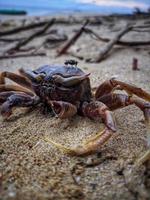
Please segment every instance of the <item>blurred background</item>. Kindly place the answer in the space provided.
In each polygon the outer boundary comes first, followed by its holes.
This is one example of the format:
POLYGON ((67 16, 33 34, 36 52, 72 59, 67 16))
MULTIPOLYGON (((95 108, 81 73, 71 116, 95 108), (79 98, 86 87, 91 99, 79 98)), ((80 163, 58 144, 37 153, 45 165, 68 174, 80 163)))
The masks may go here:
POLYGON ((141 12, 149 12, 150 4, 150 0, 39 0, 33 1, 29 0, 23 1, 25 0, 0 0, 0 13, 3 14, 11 14, 15 13, 14 11, 19 14, 19 12, 23 14, 34 15, 42 15, 53 14, 76 13, 89 13, 89 14, 94 12, 96 14, 112 14, 116 13, 121 14, 131 14, 136 11, 141 12))

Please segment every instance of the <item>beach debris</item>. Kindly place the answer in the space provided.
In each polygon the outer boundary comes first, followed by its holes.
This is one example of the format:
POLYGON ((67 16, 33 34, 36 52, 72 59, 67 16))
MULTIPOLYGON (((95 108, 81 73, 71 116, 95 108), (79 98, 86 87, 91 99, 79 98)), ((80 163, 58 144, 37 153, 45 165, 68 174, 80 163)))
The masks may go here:
POLYGON ((132 70, 136 70, 134 71, 139 70, 140 70, 138 67, 138 59, 137 58, 133 58, 132 65, 132 70))
POLYGON ((2 190, 2 185, 3 177, 2 173, 0 171, 0 194, 2 190))
MULTIPOLYGON (((73 156, 83 156, 93 154, 99 152, 101 148, 116 132, 116 124, 111 111, 117 109, 133 104, 143 111, 148 131, 149 133, 150 123, 150 94, 142 89, 130 84, 118 80, 113 78, 105 81, 97 87, 95 94, 92 94, 91 86, 88 73, 83 72, 77 65, 77 61, 71 60, 67 60, 64 65, 46 65, 34 70, 30 70, 20 69, 19 71, 20 75, 6 71, 0 73, 0 99, 2 104, 1 107, 1 114, 6 120, 10 117, 13 111, 14 107, 31 107, 37 105, 42 102, 45 102, 45 105, 49 106, 54 114, 61 119, 66 119, 72 117, 77 114, 77 113, 94 120, 98 120, 102 119, 105 125, 104 130, 84 142, 80 145, 74 148, 66 147, 47 138, 43 138, 45 142, 52 144, 62 150, 66 153, 73 156), (19 85, 5 84, 5 79, 8 78, 19 85), (127 92, 127 94, 114 93, 115 90, 123 90, 127 92), (144 99, 146 102, 140 100, 140 98, 144 99), (138 96, 136 98, 132 95, 138 96)), ((150 159, 146 154, 140 160, 140 162, 150 159)))
POLYGON ((90 20, 86 20, 85 22, 81 27, 73 36, 74 37, 69 38, 71 39, 67 41, 64 45, 64 46, 57 50, 57 56, 61 56, 61 55, 66 53, 70 46, 74 44, 84 31, 84 28, 88 25, 89 21, 90 20))
POLYGON ((48 20, 45 20, 47 21, 33 23, 22 26, 22 25, 18 27, 13 28, 9 30, 3 31, 0 32, 0 37, 3 36, 5 36, 15 34, 20 32, 29 30, 35 28, 42 27, 40 26, 45 26, 48 22, 48 20))
POLYGON ((121 31, 116 34, 114 38, 113 38, 108 42, 106 46, 99 50, 99 53, 97 57, 93 59, 93 58, 88 59, 85 61, 90 62, 96 62, 96 63, 101 61, 107 57, 110 51, 119 39, 125 34, 129 32, 132 28, 133 27, 127 24, 121 31))
MULTIPOLYGON (((3 51, 4 56, 0 54, 0 59, 8 58, 8 55, 16 53, 18 51, 29 51, 34 48, 34 51, 31 51, 32 56, 39 54, 33 54, 33 52, 38 52, 41 47, 49 49, 58 48, 63 42, 66 42, 58 49, 57 49, 56 56, 61 56, 62 54, 66 54, 76 58, 80 60, 84 60, 87 62, 100 62, 108 57, 114 45, 128 46, 133 47, 135 46, 150 45, 150 40, 144 41, 130 41, 122 40, 121 37, 130 31, 143 30, 141 29, 149 28, 149 24, 143 24, 127 25, 120 30, 112 39, 110 38, 102 37, 94 30, 86 26, 89 24, 92 24, 97 21, 102 22, 102 19, 98 17, 92 18, 83 18, 86 19, 81 27, 75 33, 69 40, 67 35, 62 33, 61 34, 59 29, 47 31, 49 27, 50 27, 55 23, 59 24, 60 23, 70 23, 71 20, 74 23, 79 23, 83 22, 83 19, 77 20, 73 19, 59 18, 51 18, 48 22, 47 18, 45 21, 27 24, 23 21, 23 25, 12 29, 7 31, 0 32, 0 41, 9 43, 11 43, 4 48, 7 49, 3 51), (71 50, 69 49, 78 39, 83 33, 89 34, 94 40, 102 41, 108 43, 104 47, 100 49, 98 55, 91 58, 85 58, 79 53, 75 51, 71 48, 71 50), (41 30, 36 31, 28 36, 20 38, 15 38, 1 37, 13 34, 23 31, 30 30, 34 28, 40 27, 43 26, 41 30), (36 37, 44 37, 43 39, 41 38, 41 43, 40 45, 24 49, 22 48, 36 37), (68 40, 67 42, 64 41, 68 40)), ((23 55, 17 54, 16 57, 21 57, 23 55)), ((100 25, 104 23, 99 23, 100 25)))
POLYGON ((46 37, 43 43, 44 47, 48 48, 52 48, 59 47, 57 46, 63 43, 61 42, 65 42, 68 38, 69 37, 65 34, 57 30, 55 31, 57 32, 49 34, 48 37, 46 37))
POLYGON ((82 55, 78 55, 77 53, 73 51, 70 51, 66 53, 67 55, 71 56, 80 60, 84 60, 84 57, 82 55))
POLYGON ((12 42, 21 41, 23 39, 21 38, 0 38, 0 41, 3 42, 8 42, 8 43, 12 42))
POLYGON ((42 56, 46 56, 46 53, 44 52, 32 52, 34 53, 31 52, 29 53, 20 53, 14 54, 4 55, 0 55, 0 60, 5 59, 17 58, 24 57, 31 57, 42 56))
MULTIPOLYGON (((150 45, 150 40, 144 41, 143 40, 141 41, 137 40, 139 41, 132 41, 118 40, 114 45, 128 46, 132 47, 132 46, 134 47, 135 46, 150 45)), ((99 33, 97 33, 91 29, 89 28, 84 28, 84 32, 90 35, 91 37, 92 38, 96 40, 98 40, 104 42, 108 42, 112 39, 108 38, 102 37, 97 34, 99 33)))
POLYGON ((14 52, 19 50, 21 47, 25 45, 36 37, 43 34, 44 33, 54 24, 55 20, 55 18, 51 19, 41 30, 39 30, 36 32, 32 34, 28 37, 22 41, 22 40, 16 44, 14 45, 16 46, 12 47, 8 50, 7 51, 6 53, 9 54, 14 53, 14 52))

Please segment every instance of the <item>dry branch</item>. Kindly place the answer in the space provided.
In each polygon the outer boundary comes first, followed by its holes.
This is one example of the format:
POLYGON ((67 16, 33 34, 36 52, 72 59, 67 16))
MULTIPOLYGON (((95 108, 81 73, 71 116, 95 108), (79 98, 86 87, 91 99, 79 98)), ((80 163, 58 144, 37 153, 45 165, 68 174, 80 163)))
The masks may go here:
POLYGON ((37 52, 39 53, 25 53, 10 55, 0 55, 0 60, 3 59, 19 58, 20 57, 28 57, 41 56, 46 56, 46 53, 42 52, 37 52))
POLYGON ((0 38, 0 42, 9 42, 7 43, 12 42, 21 41, 23 39, 19 38, 0 38))
POLYGON ((70 46, 74 44, 81 35, 83 33, 84 29, 89 22, 87 19, 86 21, 81 27, 75 34, 75 36, 74 34, 72 38, 69 39, 71 40, 68 40, 64 46, 60 49, 56 52, 58 52, 57 56, 61 56, 61 55, 66 53, 70 46))
MULTIPOLYGON (((150 40, 146 41, 130 41, 118 40, 116 43, 116 45, 129 46, 137 46, 146 45, 150 45, 150 40)), ((94 31, 88 28, 86 28, 84 29, 85 33, 90 34, 92 37, 93 38, 100 41, 104 42, 108 42, 112 39, 108 38, 104 38, 100 36, 94 31)))
MULTIPOLYGON (((2 37, 1 39, 0 37, 0 41, 5 42, 12 42, 21 41, 26 39, 26 37, 12 38, 8 38, 2 37)), ((53 29, 53 30, 48 31, 44 33, 41 35, 37 35, 37 37, 43 37, 48 35, 52 35, 53 37, 54 34, 57 35, 58 31, 57 29, 53 29)))
POLYGON ((84 57, 75 53, 76 52, 71 51, 70 50, 67 54, 80 60, 84 60, 84 57))
POLYGON ((25 45, 36 37, 40 35, 41 35, 46 32, 49 28, 50 27, 54 24, 55 20, 55 18, 54 18, 43 27, 45 28, 43 28, 40 30, 39 30, 36 32, 32 34, 27 38, 22 41, 19 42, 13 47, 6 51, 8 52, 5 53, 11 53, 18 50, 23 46, 25 45))
POLYGON ((23 26, 21 26, 14 28, 10 30, 0 32, 0 37, 3 36, 14 34, 18 33, 22 31, 30 30, 31 29, 40 27, 45 25, 49 22, 47 21, 43 21, 45 22, 34 23, 23 26))
POLYGON ((117 33, 115 37, 108 42, 106 46, 102 49, 100 49, 99 54, 96 59, 92 60, 94 59, 88 59, 85 61, 90 62, 99 62, 104 59, 105 59, 108 54, 113 47, 121 37, 132 29, 132 26, 127 25, 118 33, 117 33))

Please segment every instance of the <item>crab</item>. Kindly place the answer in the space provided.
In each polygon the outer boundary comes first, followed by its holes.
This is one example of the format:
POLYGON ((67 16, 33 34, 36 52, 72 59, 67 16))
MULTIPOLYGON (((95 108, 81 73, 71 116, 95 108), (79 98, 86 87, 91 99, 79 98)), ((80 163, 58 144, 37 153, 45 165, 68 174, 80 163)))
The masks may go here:
MULTIPOLYGON (((53 144, 66 153, 71 155, 84 156, 98 152, 101 148, 116 132, 116 124, 112 114, 113 110, 134 104, 143 111, 148 132, 150 132, 150 94, 142 89, 130 84, 118 80, 113 78, 105 81, 96 88, 95 93, 91 88, 89 77, 90 73, 85 73, 77 66, 77 62, 73 60, 68 60, 62 65, 49 65, 43 66, 35 70, 31 70, 19 69, 19 74, 6 71, 0 73, 0 92, 1 114, 4 118, 8 119, 12 113, 13 108, 18 107, 30 107, 35 106, 41 102, 52 110, 55 115, 61 119, 70 118, 77 114, 95 120, 101 120, 104 122, 105 126, 104 130, 88 140, 82 145, 72 148, 68 148, 47 138, 44 140, 53 144), (5 84, 5 79, 8 78, 18 84, 5 84), (123 90, 127 93, 116 93, 116 90, 123 90)), ((142 163, 150 158, 150 140, 148 137, 148 150, 138 161, 142 163)))

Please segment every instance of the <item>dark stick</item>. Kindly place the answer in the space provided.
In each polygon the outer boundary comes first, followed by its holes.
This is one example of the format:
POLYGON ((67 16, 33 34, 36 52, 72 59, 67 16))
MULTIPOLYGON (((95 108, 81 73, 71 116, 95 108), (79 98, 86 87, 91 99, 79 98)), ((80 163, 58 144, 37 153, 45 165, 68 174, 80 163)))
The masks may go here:
MULTIPOLYGON (((2 187, 3 183, 2 185, 3 180, 3 176, 1 172, 0 173, 0 194, 2 191, 2 187)), ((2 151, 3 153, 3 150, 2 151)))
POLYGON ((74 44, 81 35, 83 33, 84 29, 89 22, 87 19, 86 21, 81 27, 75 34, 75 36, 74 34, 72 38, 69 39, 71 40, 68 40, 64 46, 60 49, 56 52, 58 52, 57 56, 61 56, 61 55, 66 53, 70 46, 74 44))
POLYGON ((133 58, 132 65, 132 70, 137 71, 135 70, 139 70, 138 65, 138 59, 137 58, 133 58))
MULTIPOLYGON (((116 43, 116 45, 129 46, 135 46, 146 45, 150 45, 150 40, 146 41, 128 41, 118 40, 116 43)), ((84 28, 85 33, 90 34, 94 36, 95 36, 96 39, 103 42, 108 42, 112 39, 108 38, 104 38, 100 36, 94 31, 88 28, 84 28)))
POLYGON ((21 26, 14 28, 10 30, 0 32, 0 37, 3 36, 14 34, 19 33, 19 32, 28 30, 39 27, 46 25, 48 22, 49 21, 43 21, 45 22, 34 23, 23 26, 21 26))
MULTIPOLYGON (((0 41, 5 42, 12 42, 21 41, 26 39, 26 37, 12 38, 8 38, 2 37, 1 39, 0 37, 0 41)), ((51 30, 42 34, 43 35, 37 35, 37 37, 42 37, 52 34, 57 34, 57 29, 52 29, 54 30, 51 30)))
POLYGON ((24 57, 28 57, 41 56, 46 56, 46 53, 43 52, 39 53, 41 52, 37 53, 27 53, 21 54, 7 55, 0 55, 0 60, 3 59, 8 59, 15 58, 24 57))
POLYGON ((132 29, 132 26, 127 25, 118 33, 117 33, 115 37, 108 42, 106 46, 102 49, 100 49, 99 54, 96 59, 92 60, 93 59, 88 59, 85 61, 90 62, 99 62, 106 58, 106 57, 110 51, 116 43, 121 37, 132 29))
POLYGON ((7 43, 11 42, 20 41, 23 39, 19 38, 11 38, 13 39, 9 38, 0 38, 0 42, 9 42, 7 43))
POLYGON ((77 53, 72 52, 68 52, 67 54, 80 60, 83 60, 84 58, 85 57, 75 54, 77 53))
POLYGON ((52 20, 45 25, 43 29, 39 30, 36 32, 32 34, 27 38, 22 41, 19 42, 13 47, 8 50, 7 53, 10 53, 14 51, 18 50, 23 46, 25 45, 36 37, 40 35, 41 35, 47 31, 49 27, 50 27, 54 24, 55 20, 55 18, 52 19, 52 20))

